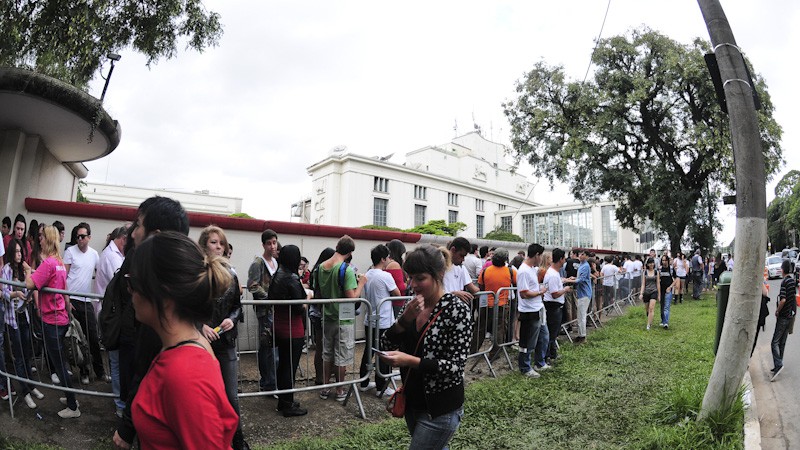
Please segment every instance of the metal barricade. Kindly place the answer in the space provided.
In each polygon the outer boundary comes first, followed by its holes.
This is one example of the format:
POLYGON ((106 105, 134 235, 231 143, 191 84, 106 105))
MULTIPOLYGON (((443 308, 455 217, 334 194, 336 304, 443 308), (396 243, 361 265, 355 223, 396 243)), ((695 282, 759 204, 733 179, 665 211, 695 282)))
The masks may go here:
MULTIPOLYGON (((361 315, 367 318, 373 314, 370 302, 363 298, 341 298, 337 299, 307 299, 285 300, 242 300, 242 306, 284 306, 318 304, 340 304, 340 314, 346 314, 347 320, 352 320, 354 340, 357 326, 356 316, 361 315), (353 304, 352 318, 349 311, 342 313, 341 306, 353 304), (355 303, 361 304, 360 313, 356 313, 355 303)), ((369 379, 370 370, 363 376, 358 376, 349 380, 343 379, 330 383, 330 378, 317 385, 308 385, 301 387, 295 386, 289 389, 279 389, 267 390, 261 390, 253 392, 242 392, 238 394, 239 398, 257 397, 322 390, 327 390, 347 386, 348 390, 341 405, 346 406, 351 395, 355 396, 361 418, 366 419, 363 403, 357 385, 369 379)), ((275 335, 274 315, 270 330, 273 336, 271 349, 274 356, 277 349, 275 335)), ((371 334, 371 329, 367 328, 366 343, 372 342, 374 338, 371 334)), ((353 367, 350 373, 356 373, 355 344, 353 350, 353 367)), ((367 345, 364 351, 368 353, 367 357, 372 358, 372 352, 371 345, 367 345)), ((310 329, 306 327, 303 338, 307 341, 310 329)), ((323 316, 322 326, 324 335, 326 323, 323 316)), ((277 364, 273 364, 273 370, 277 371, 277 364)), ((324 349, 315 348, 315 353, 324 349)), ((344 378, 347 378, 346 368, 344 378)), ((256 354, 258 363, 258 350, 256 354)), ((266 375, 260 372, 260 376, 266 375)), ((296 380, 292 380, 294 385, 296 380)), ((275 376, 277 380, 277 372, 275 376)))
MULTIPOLYGON (((381 300, 375 313, 370 319, 371 324, 375 324, 373 331, 373 336, 374 338, 372 347, 369 352, 374 356, 369 359, 369 363, 368 372, 374 370, 376 376, 388 380, 392 385, 392 389, 397 389, 396 379, 401 374, 389 366, 389 372, 384 372, 380 370, 382 364, 379 363, 379 356, 374 354, 373 349, 381 350, 380 337, 380 333, 375 333, 374 331, 379 329, 380 312, 386 302, 391 302, 401 300, 407 303, 414 297, 408 296, 399 296, 397 297, 388 297, 381 300)), ((393 323, 399 319, 399 317, 394 317, 393 323)))
MULTIPOLYGON (((45 367, 50 360, 46 350, 46 345, 42 345, 41 362, 36 372, 39 379, 35 380, 26 376, 19 376, 15 367, 15 373, 11 374, 7 367, 5 371, 0 371, 0 375, 4 376, 7 380, 5 388, 9 394, 8 399, 11 417, 14 418, 14 404, 22 397, 18 396, 15 397, 10 394, 12 391, 11 380, 15 380, 19 383, 23 383, 34 388, 43 388, 83 395, 113 398, 117 396, 112 392, 106 392, 74 388, 65 386, 67 380, 62 380, 63 374, 59 376, 60 385, 53 383, 47 383, 40 381, 45 367)), ((37 340, 43 340, 44 336, 36 337, 33 325, 34 317, 30 317, 30 313, 26 311, 23 314, 28 322, 28 336, 26 336, 30 345, 31 361, 25 361, 26 355, 28 349, 24 348, 21 339, 19 353, 22 355, 24 364, 35 364, 36 355, 33 343, 37 340)), ((99 302, 103 295, 48 288, 45 287, 37 292, 54 293, 70 296, 89 298, 91 303, 99 302)), ((26 289, 25 283, 11 280, 0 279, 0 284, 5 285, 9 285, 17 288, 26 289)), ((67 366, 64 372, 68 372, 69 377, 70 360, 67 357, 64 343, 58 343, 64 358, 61 362, 67 366)), ((25 301, 27 306, 32 300, 35 290, 30 290, 25 301)), ((88 357, 87 365, 91 366, 93 362, 90 350, 89 355, 80 355, 85 358, 88 357)), ((12 347, 12 359, 17 367, 15 351, 12 347)), ((3 319, 3 326, 6 326, 4 318, 3 319)), ((31 368, 26 367, 26 373, 31 368)), ((88 323, 88 318, 83 319, 88 323)), ((41 315, 39 320, 43 322, 41 315)), ((40 329, 44 326, 40 324, 40 329)))
MULTIPOLYGON (((493 337, 496 332, 496 323, 489 324, 489 314, 488 299, 490 295, 494 299, 496 294, 491 291, 481 291, 473 294, 472 312, 474 325, 471 346, 471 353, 466 359, 483 357, 493 377, 497 377, 496 373, 489 358, 488 354, 493 351, 495 346, 493 338, 489 339, 490 344, 488 348, 482 349, 484 343, 488 337, 487 334, 490 329, 493 337)), ((494 300, 493 317, 497 318, 498 302, 494 300)), ((480 359, 471 366, 470 371, 474 371, 480 359)))
POLYGON ((515 370, 507 349, 519 343, 516 337, 516 328, 518 312, 519 290, 516 286, 514 287, 505 287, 498 289, 495 296, 498 300, 495 305, 499 304, 502 292, 508 292, 508 298, 506 307, 498 307, 500 314, 495 314, 494 327, 495 332, 493 333, 494 341, 494 345, 502 351, 510 369, 515 370), (506 325, 506 331, 502 342, 497 340, 502 336, 498 330, 501 319, 506 325))

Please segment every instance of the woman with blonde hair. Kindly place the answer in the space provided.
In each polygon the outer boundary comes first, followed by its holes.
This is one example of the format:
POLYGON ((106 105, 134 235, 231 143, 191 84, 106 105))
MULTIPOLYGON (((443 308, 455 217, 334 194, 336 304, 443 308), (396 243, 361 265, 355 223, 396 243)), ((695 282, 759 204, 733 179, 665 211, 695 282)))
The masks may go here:
MULTIPOLYGON (((239 406, 237 389, 238 375, 238 364, 236 350, 236 340, 238 333, 237 325, 242 315, 242 310, 238 278, 235 273, 231 270, 231 281, 227 289, 221 296, 215 299, 210 320, 202 325, 202 333, 210 343, 215 356, 219 363, 227 397, 235 412, 239 414, 239 406)), ((198 241, 200 248, 206 253, 206 258, 223 257, 228 249, 228 243, 224 232, 219 226, 211 225, 202 230, 198 241)), ((233 438, 233 450, 239 450, 246 448, 240 421, 233 438)))
MULTIPOLYGON (((36 289, 40 291, 36 303, 37 310, 42 322, 42 330, 45 347, 53 367, 64 387, 70 388, 71 384, 63 345, 69 325, 69 317, 67 309, 69 298, 61 293, 44 292, 40 289, 47 288, 65 290, 67 274, 59 248, 59 232, 54 226, 45 226, 43 235, 41 253, 42 261, 34 273, 28 263, 23 263, 26 285, 28 289, 36 289)), ((77 418, 81 415, 74 393, 67 391, 60 401, 68 407, 58 412, 59 416, 63 418, 77 418)))

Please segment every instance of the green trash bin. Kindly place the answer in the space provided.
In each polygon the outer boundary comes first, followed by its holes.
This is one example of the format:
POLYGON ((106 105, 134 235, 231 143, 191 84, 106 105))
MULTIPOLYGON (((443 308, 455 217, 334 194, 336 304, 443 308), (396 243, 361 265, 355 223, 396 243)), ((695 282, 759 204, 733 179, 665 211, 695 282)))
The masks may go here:
POLYGON ((717 305, 718 309, 717 316, 716 330, 714 346, 714 354, 716 355, 719 344, 722 331, 729 298, 730 287, 732 276, 732 271, 725 271, 720 276, 718 284, 717 299, 717 305))

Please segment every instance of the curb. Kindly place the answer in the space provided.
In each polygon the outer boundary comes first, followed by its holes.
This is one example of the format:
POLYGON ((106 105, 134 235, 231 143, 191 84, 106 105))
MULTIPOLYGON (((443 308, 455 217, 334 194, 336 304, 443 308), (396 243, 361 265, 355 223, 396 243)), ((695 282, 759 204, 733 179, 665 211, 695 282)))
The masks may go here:
POLYGON ((744 446, 745 450, 761 450, 761 431, 754 389, 752 384, 752 380, 748 369, 745 373, 743 380, 743 385, 745 389, 743 394, 744 412, 744 446))

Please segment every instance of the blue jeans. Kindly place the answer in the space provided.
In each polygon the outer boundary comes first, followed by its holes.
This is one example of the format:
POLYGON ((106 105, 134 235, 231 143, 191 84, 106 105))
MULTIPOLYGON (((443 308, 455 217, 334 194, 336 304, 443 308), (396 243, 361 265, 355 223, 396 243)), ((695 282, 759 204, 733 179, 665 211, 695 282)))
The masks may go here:
POLYGON ((434 450, 447 449, 447 444, 457 430, 460 424, 464 413, 462 407, 458 409, 441 415, 433 419, 427 411, 418 411, 408 408, 405 414, 405 418, 408 430, 411 435, 411 442, 409 448, 414 450, 427 449, 434 450))
MULTIPOLYGON (((71 381, 67 371, 68 367, 64 352, 64 343, 66 334, 68 329, 68 325, 58 326, 60 325, 52 325, 45 322, 42 323, 45 348, 54 367, 55 371, 59 377, 64 387, 71 388, 71 381)), ((68 408, 72 410, 77 410, 77 404, 75 394, 70 392, 65 392, 68 408)))
POLYGON ((272 331, 273 341, 272 345, 263 345, 259 342, 257 357, 260 376, 259 386, 261 391, 272 391, 277 389, 276 378, 277 355, 275 349, 273 322, 270 316, 265 315, 258 317, 258 330, 268 329, 272 331))
POLYGON ((549 331, 545 321, 540 321, 541 323, 538 338, 536 343, 534 356, 535 360, 535 366, 540 367, 546 365, 546 359, 549 349, 549 331))
MULTIPOLYGON (((17 376, 32 379, 30 371, 33 360, 33 355, 30 338, 30 324, 24 319, 24 315, 17 315, 18 329, 14 329, 9 326, 7 328, 10 344, 14 358, 15 372, 17 376)), ((21 397, 27 394, 35 387, 26 383, 18 381, 21 397)), ((3 358, 2 341, 2 336, 0 336, 0 358, 3 358)), ((5 363, 0 362, 0 367, 5 363)))
POLYGON ((521 348, 518 357, 518 363, 520 372, 524 374, 532 370, 531 363, 531 356, 535 351, 537 342, 540 332, 541 325, 540 312, 533 313, 529 312, 525 313, 520 313, 519 317, 520 321, 520 339, 519 344, 521 348))
POLYGON ((670 308, 673 295, 671 292, 662 295, 661 306, 661 315, 663 324, 668 325, 670 316, 670 308))
POLYGON ((112 380, 112 391, 115 395, 114 401, 116 408, 121 410, 125 408, 125 402, 120 397, 120 367, 119 350, 110 350, 108 353, 110 376, 112 380))
POLYGON ((785 346, 788 335, 788 328, 792 320, 792 318, 778 317, 776 323, 771 345, 772 355, 775 369, 780 369, 783 365, 783 358, 785 346))

